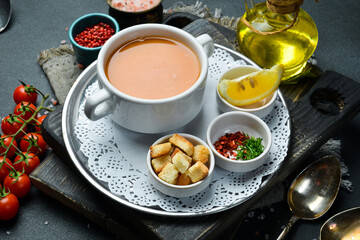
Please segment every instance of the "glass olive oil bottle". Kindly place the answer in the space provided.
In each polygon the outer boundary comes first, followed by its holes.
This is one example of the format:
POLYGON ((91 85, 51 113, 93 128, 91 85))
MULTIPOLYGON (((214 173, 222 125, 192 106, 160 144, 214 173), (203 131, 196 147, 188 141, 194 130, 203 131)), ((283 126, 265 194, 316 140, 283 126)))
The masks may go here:
POLYGON ((318 32, 315 24, 312 18, 303 10, 299 6, 294 10, 289 10, 296 12, 284 13, 279 13, 276 9, 269 10, 269 1, 261 3, 255 5, 252 0, 249 4, 246 0, 246 12, 243 16, 237 27, 237 40, 241 52, 252 60, 262 68, 270 68, 277 64, 283 64, 285 70, 282 79, 282 83, 296 83, 296 77, 303 69, 306 65, 308 60, 312 55, 316 48, 318 41, 318 32))

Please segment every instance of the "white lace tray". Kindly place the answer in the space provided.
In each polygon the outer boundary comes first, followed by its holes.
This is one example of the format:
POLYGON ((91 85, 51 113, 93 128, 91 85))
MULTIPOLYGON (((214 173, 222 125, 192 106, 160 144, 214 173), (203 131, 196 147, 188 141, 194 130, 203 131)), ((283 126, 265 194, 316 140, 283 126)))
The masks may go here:
MULTIPOLYGON (((237 173, 229 172, 217 167, 215 169, 212 184, 202 192, 192 197, 177 199, 158 192, 149 182, 145 159, 150 145, 160 137, 169 133, 157 134, 140 134, 124 129, 112 121, 110 116, 97 121, 91 121, 86 118, 83 111, 84 99, 98 90, 98 83, 96 77, 96 63, 92 63, 79 77, 70 92, 64 106, 63 117, 63 134, 67 149, 74 163, 86 179, 104 194, 123 204, 145 212, 162 215, 177 216, 195 216, 217 212, 227 209, 240 204, 250 197, 266 183, 265 178, 270 177, 279 167, 287 154, 290 134, 289 113, 281 94, 276 101, 276 105, 272 113, 264 119, 271 129, 274 144, 271 148, 268 163, 249 173, 237 173)), ((219 76, 225 70, 238 65, 254 65, 251 61, 238 53, 216 44, 215 52, 209 60, 209 69, 207 87, 205 94, 206 101, 200 114, 188 125, 170 132, 190 133, 205 140, 207 127, 213 118, 222 113, 217 108, 215 96, 216 83, 219 76)))

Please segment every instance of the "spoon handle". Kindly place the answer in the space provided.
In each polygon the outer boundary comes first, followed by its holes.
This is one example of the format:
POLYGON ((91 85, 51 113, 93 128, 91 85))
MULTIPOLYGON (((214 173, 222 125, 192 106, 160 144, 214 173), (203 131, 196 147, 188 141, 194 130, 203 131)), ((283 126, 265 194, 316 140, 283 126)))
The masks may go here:
POLYGON ((281 240, 285 238, 286 235, 290 230, 294 224, 299 218, 296 216, 292 215, 292 216, 289 221, 287 225, 283 230, 277 239, 277 240, 281 240))

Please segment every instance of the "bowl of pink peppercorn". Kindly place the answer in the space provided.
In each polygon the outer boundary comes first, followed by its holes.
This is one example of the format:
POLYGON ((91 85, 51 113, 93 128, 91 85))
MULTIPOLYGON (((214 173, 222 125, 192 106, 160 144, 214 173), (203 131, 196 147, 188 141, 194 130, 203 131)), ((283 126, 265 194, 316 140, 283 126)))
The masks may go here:
POLYGON ((68 36, 72 44, 75 56, 78 63, 85 67, 86 67, 96 60, 99 52, 101 48, 107 40, 120 30, 119 26, 116 20, 112 17, 106 14, 100 13, 91 13, 80 17, 73 22, 69 30, 69 34, 68 36))

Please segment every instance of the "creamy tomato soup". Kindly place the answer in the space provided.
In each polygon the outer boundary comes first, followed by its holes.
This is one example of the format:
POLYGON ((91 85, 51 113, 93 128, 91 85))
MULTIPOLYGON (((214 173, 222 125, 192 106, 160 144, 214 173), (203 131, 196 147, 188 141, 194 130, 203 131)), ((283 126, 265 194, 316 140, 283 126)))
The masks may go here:
POLYGON ((188 47, 182 43, 174 39, 159 37, 146 37, 142 39, 137 39, 124 45, 114 52, 110 58, 106 66, 105 72, 112 85, 122 92, 131 96, 146 99, 161 99, 171 97, 179 94, 187 90, 195 83, 201 72, 199 60, 193 51, 188 47))

